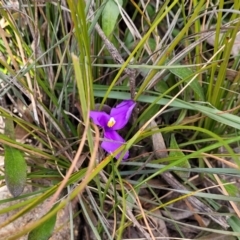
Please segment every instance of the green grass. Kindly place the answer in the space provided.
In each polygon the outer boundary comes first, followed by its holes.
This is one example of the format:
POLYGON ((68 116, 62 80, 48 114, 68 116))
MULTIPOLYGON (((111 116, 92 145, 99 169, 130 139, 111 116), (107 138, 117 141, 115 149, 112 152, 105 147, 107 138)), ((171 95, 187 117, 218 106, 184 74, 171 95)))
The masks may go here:
MULTIPOLYGON (((14 122, 15 129, 8 136, 8 127, 0 136, 0 145, 13 153, 7 155, 2 148, 0 153, 8 164, 15 152, 22 152, 28 167, 27 180, 14 188, 31 187, 31 191, 19 193, 18 196, 0 199, 0 214, 10 214, 6 220, 0 223, 0 229, 19 219, 42 204, 46 204, 40 218, 18 228, 8 239, 17 239, 28 233, 40 239, 46 239, 58 229, 53 230, 56 215, 63 209, 69 213, 70 239, 74 239, 73 226, 76 219, 81 219, 80 235, 86 238, 84 228, 96 239, 130 239, 135 237, 149 239, 160 239, 157 237, 188 239, 205 239, 221 237, 221 239, 239 239, 239 166, 240 119, 239 114, 239 54, 234 51, 238 43, 240 4, 236 1, 211 1, 195 0, 188 3, 184 1, 128 1, 124 0, 84 1, 67 1, 39 3, 27 0, 16 8, 0 0, 0 116, 7 122, 14 122), (120 133, 127 142, 112 154, 108 154, 101 149, 102 130, 93 124, 89 117, 89 111, 99 107, 103 109, 107 106, 113 107, 122 101, 131 98, 137 103, 129 123, 120 133), (126 162, 114 158, 118 153, 128 151, 131 155, 126 162), (32 144, 16 141, 28 137, 34 139, 32 144), (10 110, 16 108, 23 114, 22 119, 10 110), (42 223, 49 229, 47 233, 41 230, 42 223), (72 203, 72 213, 68 206, 72 203)), ((1 169, 1 187, 7 178, 14 176, 13 182, 20 180, 15 171, 1 169)), ((19 173, 24 174, 25 168, 18 167, 19 173)))

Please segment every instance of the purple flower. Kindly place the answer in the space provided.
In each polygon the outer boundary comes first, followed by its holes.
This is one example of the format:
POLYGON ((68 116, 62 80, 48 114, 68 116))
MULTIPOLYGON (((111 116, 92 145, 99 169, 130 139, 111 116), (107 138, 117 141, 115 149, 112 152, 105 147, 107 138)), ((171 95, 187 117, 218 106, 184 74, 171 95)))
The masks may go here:
MULTIPOLYGON (((131 115, 132 111, 136 104, 133 100, 127 100, 123 101, 118 105, 114 108, 111 109, 110 114, 100 111, 90 111, 90 116, 95 124, 103 128, 104 132, 104 139, 108 140, 110 141, 103 141, 101 145, 102 148, 109 153, 113 152, 126 142, 125 141, 116 131, 122 129, 127 123, 128 122, 131 115)), ((127 151, 124 156, 123 159, 127 159, 129 155, 129 152, 127 151)), ((115 157, 118 159, 121 153, 120 153, 115 157)))

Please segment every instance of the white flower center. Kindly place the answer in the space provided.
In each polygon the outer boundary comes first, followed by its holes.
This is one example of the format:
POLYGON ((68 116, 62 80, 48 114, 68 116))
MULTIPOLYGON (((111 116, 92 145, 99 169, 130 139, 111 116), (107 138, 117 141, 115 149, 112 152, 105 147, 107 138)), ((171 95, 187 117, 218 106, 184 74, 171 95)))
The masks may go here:
POLYGON ((112 127, 114 126, 116 122, 114 118, 112 117, 111 117, 108 122, 107 125, 107 126, 111 128, 112 127))

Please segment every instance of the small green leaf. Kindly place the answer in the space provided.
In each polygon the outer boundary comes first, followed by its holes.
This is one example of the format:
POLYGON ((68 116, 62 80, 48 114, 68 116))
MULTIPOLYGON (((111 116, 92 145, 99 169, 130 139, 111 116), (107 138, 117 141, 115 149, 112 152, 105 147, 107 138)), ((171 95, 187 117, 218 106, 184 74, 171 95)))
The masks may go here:
MULTIPOLYGON (((227 221, 228 223, 231 227, 234 232, 239 233, 240 231, 240 219, 238 217, 234 216, 230 217, 227 221)), ((238 235, 237 239, 240 240, 240 238, 238 235)))
MULTIPOLYGON (((102 13, 102 28, 106 36, 109 37, 112 33, 114 29, 118 19, 119 13, 119 7, 114 0, 108 0, 102 13)), ((122 0, 115 0, 120 4, 118 5, 122 6, 122 0)))
POLYGON ((169 88, 169 87, 165 81, 163 80, 162 80, 158 82, 155 87, 155 90, 161 93, 162 93, 166 92, 169 88))
POLYGON ((53 216, 47 220, 42 224, 38 227, 34 229, 30 232, 28 236, 28 240, 48 240, 51 236, 55 226, 56 220, 56 215, 53 216))
MULTIPOLYGON (((169 156, 170 157, 174 157, 178 159, 183 157, 185 156, 183 152, 180 149, 175 138, 174 134, 171 135, 170 145, 170 149, 179 149, 179 151, 170 151, 169 156)), ((188 172, 182 171, 175 171, 175 173, 179 176, 184 179, 188 179, 190 175, 190 171, 188 172)), ((179 165, 176 166, 178 167, 187 168, 191 168, 191 166, 189 162, 187 160, 179 165)))
MULTIPOLYGON (((171 68, 170 71, 171 72, 175 75, 181 79, 185 79, 189 78, 189 77, 194 75, 194 73, 191 69, 186 67, 187 68, 171 68)), ((204 101, 205 98, 204 95, 202 86, 200 85, 197 79, 194 79, 189 85, 194 92, 198 97, 200 101, 204 101)))
MULTIPOLYGON (((5 178, 6 184, 10 193, 15 197, 19 196, 22 192, 23 192, 27 176, 27 166, 23 155, 21 151, 15 148, 5 144, 4 147, 4 160, 5 174, 5 178)), ((15 136, 14 132, 14 128, 13 121, 10 119, 6 118, 5 125, 5 133, 9 138, 14 140, 15 136)))

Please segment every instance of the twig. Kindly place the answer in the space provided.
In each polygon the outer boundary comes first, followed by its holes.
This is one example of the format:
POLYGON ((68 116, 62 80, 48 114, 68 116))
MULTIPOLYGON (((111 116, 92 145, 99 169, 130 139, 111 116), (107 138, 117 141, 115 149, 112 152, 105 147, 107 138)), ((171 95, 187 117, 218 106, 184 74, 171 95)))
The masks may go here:
MULTIPOLYGON (((101 28, 98 23, 96 23, 95 28, 99 35, 102 39, 107 49, 111 55, 115 63, 119 64, 123 64, 125 62, 124 60, 116 48, 109 40, 101 28)), ((130 89, 131 98, 134 99, 135 95, 135 86, 136 70, 125 68, 124 71, 129 77, 130 89)), ((93 16, 93 11, 92 6, 90 6, 89 11, 90 15, 93 16)))

